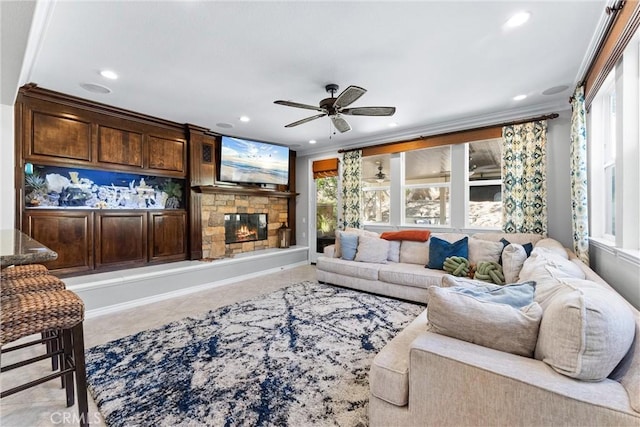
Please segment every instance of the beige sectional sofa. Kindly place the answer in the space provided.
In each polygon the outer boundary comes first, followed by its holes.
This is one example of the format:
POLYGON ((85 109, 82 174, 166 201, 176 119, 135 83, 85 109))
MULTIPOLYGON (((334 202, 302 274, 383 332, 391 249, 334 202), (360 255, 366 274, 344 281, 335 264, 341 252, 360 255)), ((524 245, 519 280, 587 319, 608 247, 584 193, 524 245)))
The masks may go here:
MULTIPOLYGON (((532 280, 536 282, 535 303, 543 309, 534 357, 524 357, 436 333, 430 330, 428 308, 381 350, 375 358, 370 370, 369 422, 371 426, 490 426, 499 425, 640 426, 640 313, 623 299, 591 269, 567 251, 538 237, 534 243, 538 243, 518 274, 519 281, 532 280)), ((429 270, 420 265, 380 264, 370 269, 355 262, 329 258, 329 249, 324 260, 318 259, 318 279, 330 283, 422 302, 444 290, 428 288, 453 282, 442 272, 429 270)), ((531 236, 510 236, 506 238, 515 244, 530 241, 531 236)), ((499 240, 501 235, 497 233, 480 236, 490 240, 499 240)), ((451 236, 451 242, 460 236, 451 236)))

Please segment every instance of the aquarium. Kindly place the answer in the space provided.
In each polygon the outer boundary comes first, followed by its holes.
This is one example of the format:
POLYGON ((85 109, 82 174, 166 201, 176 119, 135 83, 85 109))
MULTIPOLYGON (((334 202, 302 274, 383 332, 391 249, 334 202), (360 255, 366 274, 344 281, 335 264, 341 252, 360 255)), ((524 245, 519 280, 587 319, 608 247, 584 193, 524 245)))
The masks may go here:
POLYGON ((183 192, 185 181, 180 179, 98 170, 33 165, 27 164, 25 170, 25 206, 31 208, 78 208, 101 209, 176 209, 184 207, 183 192))

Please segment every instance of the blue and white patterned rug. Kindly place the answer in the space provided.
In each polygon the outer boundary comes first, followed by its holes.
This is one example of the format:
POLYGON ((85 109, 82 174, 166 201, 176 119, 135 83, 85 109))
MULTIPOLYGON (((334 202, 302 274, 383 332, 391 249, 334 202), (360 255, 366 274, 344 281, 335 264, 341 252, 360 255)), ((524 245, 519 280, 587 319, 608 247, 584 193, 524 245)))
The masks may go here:
POLYGON ((367 425, 368 387, 368 370, 375 354, 423 310, 424 306, 312 282, 303 282, 250 300, 211 311, 199 317, 192 317, 91 348, 87 352, 87 371, 90 390, 108 426, 288 426, 329 425, 348 426, 367 425))

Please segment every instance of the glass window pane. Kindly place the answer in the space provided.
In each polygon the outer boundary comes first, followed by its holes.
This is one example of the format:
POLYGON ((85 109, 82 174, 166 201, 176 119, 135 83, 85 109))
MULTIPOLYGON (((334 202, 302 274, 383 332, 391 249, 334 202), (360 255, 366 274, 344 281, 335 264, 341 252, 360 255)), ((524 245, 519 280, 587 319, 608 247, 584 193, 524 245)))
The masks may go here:
POLYGON ((615 165, 605 167, 605 233, 610 235, 615 236, 615 213, 616 209, 615 196, 615 165))
POLYGON ((390 202, 389 191, 388 189, 377 189, 373 190, 363 190, 363 209, 364 221, 367 222, 388 223, 389 221, 390 202))
POLYGON ((449 214, 450 196, 448 187, 424 187, 418 188, 405 189, 405 224, 435 224, 444 225, 450 222, 449 214))
POLYGON ((334 177, 320 178, 316 179, 316 218, 317 240, 316 248, 318 253, 322 253, 325 246, 335 243, 334 233, 337 228, 337 189, 338 177, 334 177))
POLYGON ((471 186, 469 190, 470 195, 469 208, 469 226, 474 227, 483 227, 500 228, 502 225, 502 216, 501 185, 487 185, 485 186, 471 186))
POLYGON ((390 182, 390 155, 371 156, 364 157, 362 160, 362 187, 373 187, 388 186, 390 182))
POLYGON ((451 160, 451 150, 449 146, 437 147, 420 150, 416 150, 405 153, 405 184, 409 185, 420 184, 445 183, 450 182, 451 160))
POLYGON ((502 142, 500 138, 473 142, 469 144, 469 181, 490 180, 501 179, 502 167, 502 142))

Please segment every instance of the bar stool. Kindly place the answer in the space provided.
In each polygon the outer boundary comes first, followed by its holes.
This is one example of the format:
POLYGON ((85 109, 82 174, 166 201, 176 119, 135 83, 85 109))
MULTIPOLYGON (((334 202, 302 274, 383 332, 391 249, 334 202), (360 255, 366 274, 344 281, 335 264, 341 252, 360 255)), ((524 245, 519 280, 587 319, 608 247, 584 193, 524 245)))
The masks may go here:
POLYGON ((33 334, 58 330, 62 331, 62 347, 54 352, 50 351, 42 355, 1 367, 0 372, 4 372, 62 354, 63 362, 58 371, 26 383, 0 392, 0 399, 59 377, 64 378, 67 407, 74 405, 74 373, 78 399, 78 408, 81 426, 88 426, 88 407, 84 350, 83 324, 84 316, 84 304, 76 294, 67 290, 50 290, 52 291, 33 292, 4 296, 0 300, 1 306, 0 321, 0 344, 3 354, 43 342, 38 340, 5 348, 4 345, 33 334))
POLYGON ((16 265, 7 267, 0 270, 0 279, 5 280, 9 280, 23 278, 40 276, 41 275, 45 275, 49 273, 48 269, 44 265, 38 264, 29 264, 27 265, 16 265))
MULTIPOLYGON (((41 265, 22 265, 1 270, 3 271, 3 277, 0 286, 0 297, 4 297, 32 292, 36 292, 54 290, 64 290, 65 286, 64 282, 58 278, 49 274, 47 268, 41 265), (9 270, 8 274, 4 274, 6 270, 9 270)), ((61 336, 60 331, 48 331, 42 333, 42 338, 47 346, 47 352, 54 352, 62 347, 61 336)), ((52 370, 58 370, 58 358, 52 356, 52 370)), ((62 382, 64 388, 64 378, 62 382)))

